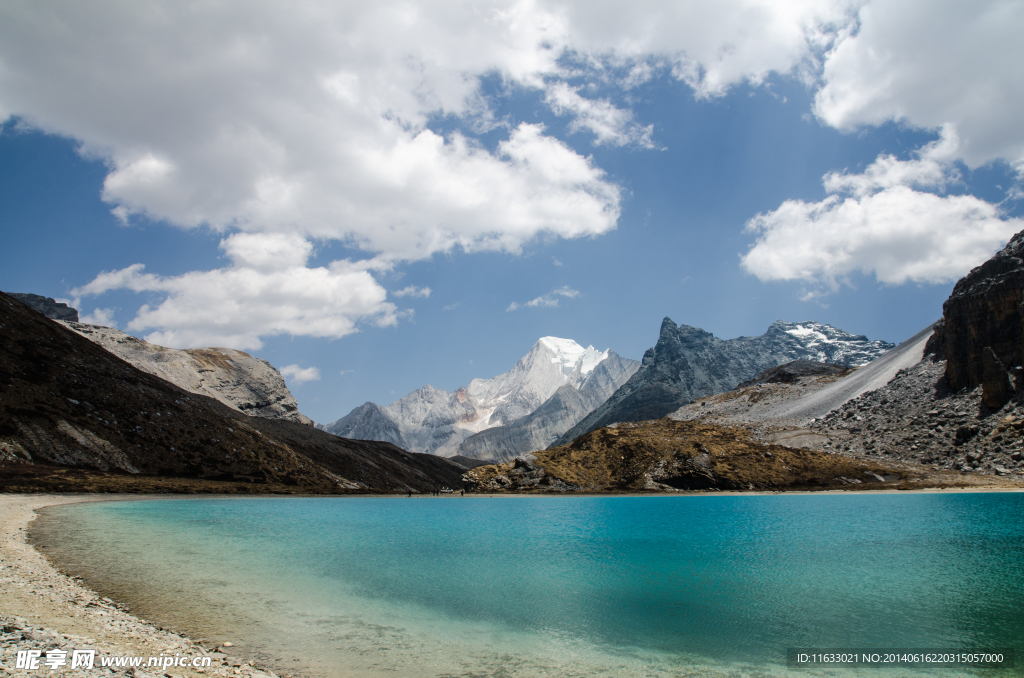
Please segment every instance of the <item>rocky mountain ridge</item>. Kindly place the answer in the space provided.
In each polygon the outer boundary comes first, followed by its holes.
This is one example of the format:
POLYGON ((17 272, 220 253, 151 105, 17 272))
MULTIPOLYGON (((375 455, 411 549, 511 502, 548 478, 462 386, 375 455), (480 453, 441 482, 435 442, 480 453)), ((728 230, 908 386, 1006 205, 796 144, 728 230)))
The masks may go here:
POLYGON ((785 383, 794 383, 803 377, 812 377, 842 375, 851 369, 847 367, 804 359, 800 359, 782 365, 766 369, 751 379, 737 384, 737 389, 766 384, 785 383))
POLYGON ((10 293, 9 296, 25 304, 34 310, 41 313, 49 318, 62 321, 79 322, 79 315, 77 309, 71 308, 65 303, 56 301, 52 298, 30 293, 10 293))
MULTIPOLYGON (((212 398, 188 392, 173 384, 140 370, 81 335, 0 293, 0 468, 5 489, 46 489, 16 480, 58 475, 62 478, 100 477, 106 490, 138 491, 134 479, 178 478, 183 492, 201 486, 204 491, 229 491, 215 487, 259 487, 266 491, 300 491, 313 493, 430 491, 444 485, 455 486, 465 469, 434 456, 410 454, 387 443, 345 440, 294 422, 247 416, 212 398)), ((95 487, 70 484, 77 489, 95 487)))
POLYGON ((459 454, 469 458, 502 461, 507 461, 521 454, 545 449, 556 439, 602 403, 638 369, 640 363, 620 357, 612 351, 608 351, 608 357, 597 365, 584 382, 577 387, 570 383, 559 387, 553 395, 532 412, 508 425, 492 428, 473 435, 459 445, 459 454))
POLYGON ((864 364, 894 347, 889 343, 851 334, 825 324, 813 322, 791 323, 777 320, 763 335, 723 340, 699 328, 676 324, 669 318, 664 318, 656 345, 645 353, 640 369, 603 404, 553 442, 552 446, 566 445, 579 435, 616 422, 649 420, 663 417, 685 405, 695 398, 728 391, 766 369, 800 359, 850 366, 864 364))
POLYGON ((328 432, 350 438, 388 441, 409 450, 449 456, 458 455, 475 458, 490 451, 528 451, 534 437, 551 438, 588 403, 606 398, 639 367, 639 363, 618 356, 610 350, 598 351, 592 347, 584 348, 574 341, 553 337, 543 337, 507 372, 490 379, 473 379, 469 385, 450 392, 428 385, 403 397, 387 407, 366 403, 334 422, 323 427, 328 432), (486 435, 468 442, 480 433, 507 427, 535 412, 563 388, 583 395, 574 399, 566 390, 550 408, 553 415, 534 428, 520 426, 505 436, 486 435))
POLYGON ((943 307, 943 315, 927 344, 923 361, 898 373, 887 385, 847 402, 811 426, 830 439, 830 445, 842 453, 860 457, 919 461, 938 469, 954 470, 977 475, 1024 476, 1024 345, 1024 232, 1015 234, 1004 248, 958 281, 943 307))
POLYGON ((992 412, 982 403, 982 388, 953 391, 946 380, 946 361, 929 356, 914 367, 900 372, 885 387, 864 394, 846 403, 821 419, 810 424, 810 429, 827 438, 825 448, 857 458, 923 463, 939 469, 1001 475, 1024 474, 1024 406, 1018 398, 1008 403, 997 413, 992 412))
POLYGON ((850 457, 899 464, 920 464, 937 472, 954 472, 970 478, 1002 477, 1009 482, 1024 482, 1024 370, 1020 365, 1024 333, 1024 232, 1015 235, 1006 246, 959 281, 943 307, 943 319, 872 363, 830 384, 819 378, 799 378, 793 383, 760 384, 704 399, 674 412, 671 417, 720 424, 752 426, 758 439, 815 448, 850 457), (802 407, 801 402, 826 406, 802 407), (864 381, 857 389, 845 386, 864 381))
POLYGON ((172 383, 191 393, 213 397, 229 407, 249 415, 290 421, 312 426, 313 421, 298 411, 298 404, 290 392, 281 373, 268 362, 238 350, 226 348, 174 349, 152 344, 113 328, 67 321, 67 327, 140 369, 172 383))

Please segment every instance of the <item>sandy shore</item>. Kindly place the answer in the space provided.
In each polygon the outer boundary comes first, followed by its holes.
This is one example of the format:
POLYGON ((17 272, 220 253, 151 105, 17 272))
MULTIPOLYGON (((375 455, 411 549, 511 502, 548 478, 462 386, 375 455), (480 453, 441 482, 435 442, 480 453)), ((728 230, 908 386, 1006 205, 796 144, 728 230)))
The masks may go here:
POLYGON ((0 676, 39 676, 70 675, 91 676, 120 675, 141 678, 164 676, 244 676, 256 678, 275 677, 273 672, 256 668, 242 660, 229 656, 230 648, 205 648, 182 636, 162 630, 119 609, 113 601, 101 597, 55 569, 46 558, 27 543, 25 535, 37 509, 45 506, 75 502, 119 499, 108 495, 0 495, 0 676), (35 671, 15 668, 17 650, 41 650, 45 661, 47 650, 67 650, 67 664, 54 670, 41 663, 35 671), (148 657, 208 658, 210 668, 196 668, 171 665, 166 668, 146 667, 148 657), (97 649, 95 666, 92 670, 70 669, 72 649, 97 649), (141 668, 100 668, 100 657, 144 657, 141 668))

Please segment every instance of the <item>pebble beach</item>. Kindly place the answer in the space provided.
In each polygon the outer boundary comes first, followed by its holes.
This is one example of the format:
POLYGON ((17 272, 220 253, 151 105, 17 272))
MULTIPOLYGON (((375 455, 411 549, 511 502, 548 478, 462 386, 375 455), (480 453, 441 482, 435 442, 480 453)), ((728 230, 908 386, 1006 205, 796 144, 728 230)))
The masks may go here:
POLYGON ((231 646, 206 647, 185 637, 159 628, 121 609, 114 601, 100 596, 59 571, 27 541, 26 534, 37 509, 50 505, 97 500, 118 500, 118 496, 20 495, 0 495, 0 662, 0 676, 38 677, 71 676, 130 676, 134 678, 202 676, 237 676, 247 678, 278 678, 274 672, 254 666, 244 659, 231 656, 231 646), (93 669, 71 668, 72 650, 96 649, 93 669), (143 657, 143 667, 100 667, 100 657, 143 657), (41 651, 39 667, 33 671, 16 667, 17 652, 31 650, 41 651), (65 665, 53 668, 44 664, 48 651, 63 650, 67 652, 65 665), (177 658, 177 663, 188 666, 146 667, 147 658, 160 656, 177 658), (209 667, 192 668, 192 660, 204 658, 210 658, 209 667))

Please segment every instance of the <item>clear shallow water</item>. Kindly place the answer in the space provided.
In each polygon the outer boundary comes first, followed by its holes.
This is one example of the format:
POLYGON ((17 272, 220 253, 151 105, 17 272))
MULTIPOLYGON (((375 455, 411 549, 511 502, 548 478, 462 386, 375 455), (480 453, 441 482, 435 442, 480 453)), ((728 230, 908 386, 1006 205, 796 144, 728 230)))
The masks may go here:
MULTIPOLYGON (((96 589, 130 605, 135 613, 200 638, 231 641, 284 671, 326 676, 643 676, 784 674, 786 647, 1015 648, 1024 661, 1024 494, 460 498, 267 498, 183 499, 66 505, 47 509, 32 534, 48 555, 96 589)), ((966 673, 944 668, 937 675, 966 673)))

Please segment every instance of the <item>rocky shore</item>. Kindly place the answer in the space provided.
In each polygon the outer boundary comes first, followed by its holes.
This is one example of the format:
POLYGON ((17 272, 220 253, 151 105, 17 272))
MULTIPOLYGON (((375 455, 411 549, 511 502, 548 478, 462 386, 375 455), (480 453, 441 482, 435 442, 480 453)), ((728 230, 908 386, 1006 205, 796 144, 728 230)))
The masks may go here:
POLYGON ((55 504, 100 500, 97 496, 39 495, 0 495, 0 676, 47 677, 62 675, 85 676, 129 676, 133 678, 204 676, 234 676, 248 678, 278 678, 272 671, 257 667, 242 658, 231 656, 231 642, 207 646, 153 625, 126 612, 113 601, 83 587, 78 581, 61 573, 25 539, 36 509, 55 504), (93 670, 70 669, 72 650, 93 649, 97 651, 93 670), (148 657, 178 658, 177 664, 191 664, 193 659, 210 658, 209 667, 174 666, 155 668, 146 666, 148 657), (42 655, 38 670, 16 669, 17 651, 39 650, 42 655), (101 668, 100 659, 106 657, 143 657, 142 667, 101 668), (66 665, 53 669, 44 664, 48 650, 67 650, 66 665))

